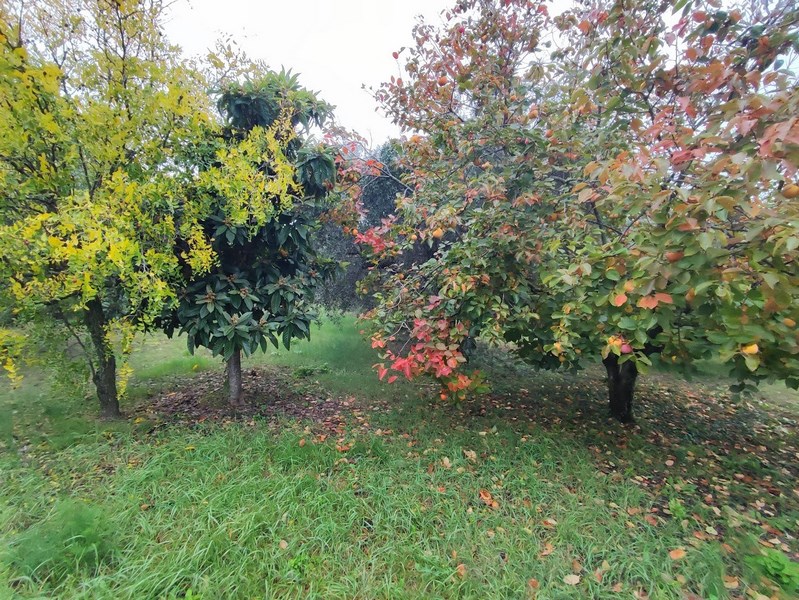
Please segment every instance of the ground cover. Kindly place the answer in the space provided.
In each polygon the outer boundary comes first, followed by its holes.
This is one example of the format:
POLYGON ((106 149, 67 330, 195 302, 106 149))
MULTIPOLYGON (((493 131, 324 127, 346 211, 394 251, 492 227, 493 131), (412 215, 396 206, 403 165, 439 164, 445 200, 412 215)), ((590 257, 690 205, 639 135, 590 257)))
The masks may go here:
POLYGON ((598 369, 574 375, 535 372, 498 351, 482 351, 476 361, 492 374, 493 392, 458 403, 440 403, 432 385, 403 383, 387 387, 377 383, 370 368, 374 358, 350 318, 314 331, 313 341, 249 360, 244 367, 249 408, 233 413, 224 404, 221 366, 208 355, 188 356, 179 340, 149 338, 136 350, 125 421, 97 422, 93 400, 56 394, 46 376, 32 372, 20 390, 0 392, 0 537, 0 597, 39 598, 594 598, 790 598, 796 596, 799 511, 796 395, 769 387, 760 398, 736 400, 717 376, 688 381, 658 373, 640 381, 638 425, 626 428, 606 417, 604 384, 598 369))

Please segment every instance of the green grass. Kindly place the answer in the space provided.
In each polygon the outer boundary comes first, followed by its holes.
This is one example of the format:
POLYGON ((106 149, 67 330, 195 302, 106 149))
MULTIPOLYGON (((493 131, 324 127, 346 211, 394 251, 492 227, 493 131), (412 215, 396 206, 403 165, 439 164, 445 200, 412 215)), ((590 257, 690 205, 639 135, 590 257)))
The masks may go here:
MULTIPOLYGON (((697 413, 686 413, 685 395, 705 401, 711 388, 655 377, 639 386, 641 429, 627 430, 604 418, 601 382, 593 372, 578 376, 537 373, 491 353, 482 361, 496 383, 493 394, 456 404, 440 403, 428 385, 382 386, 370 370, 375 356, 359 336, 353 319, 314 330, 312 342, 250 358, 244 368, 282 374, 285 393, 321 394, 353 399, 341 405, 344 430, 335 434, 319 424, 249 417, 152 428, 134 418, 113 424, 94 421, 91 398, 51 396, 47 378, 32 372, 20 390, 0 390, 0 410, 15 417, 2 425, 4 449, 0 449, 0 598, 532 598, 632 598, 637 593, 657 599, 756 597, 755 593, 791 598, 792 564, 778 546, 767 553, 760 543, 778 536, 792 554, 799 549, 788 535, 799 527, 795 474, 786 470, 797 447, 794 428, 718 398, 697 413), (761 443, 769 450, 755 455, 746 446, 761 443), (685 549, 685 558, 669 557, 674 549, 685 549)), ((213 369, 222 377, 221 362, 206 355, 188 356, 182 341, 150 336, 137 347, 128 409, 152 395, 190 386, 195 372, 213 369)))
MULTIPOLYGON (((205 597, 387 598, 472 597, 524 597, 530 577, 558 597, 616 598, 613 585, 667 594, 672 587, 661 574, 697 573, 697 592, 720 591, 724 569, 720 548, 696 550, 684 564, 674 565, 668 555, 680 526, 651 527, 639 518, 629 527, 627 509, 649 510, 648 498, 637 486, 597 473, 588 454, 543 434, 523 441, 504 428, 486 435, 460 427, 441 440, 432 428, 417 433, 411 452, 406 437, 357 437, 346 459, 329 443, 299 445, 302 433, 290 430, 277 434, 257 424, 251 427, 234 425, 222 429, 172 432, 144 443, 127 436, 114 437, 91 448, 76 446, 62 453, 46 473, 12 473, 4 494, 17 498, 2 519, 56 532, 28 563, 40 561, 44 586, 67 598, 138 598, 181 597, 189 588, 205 597), (72 572, 67 567, 74 553, 54 525, 60 521, 67 531, 73 516, 50 503, 68 491, 73 501, 104 515, 106 536, 92 532, 108 561, 75 562, 72 572), (587 574, 576 589, 562 582, 572 570, 576 560, 589 574, 609 563, 600 583, 587 574), (488 490, 499 504, 492 509, 480 500, 480 490, 488 490), (463 449, 478 452, 475 464, 463 458, 463 449), (466 566, 466 578, 456 575, 460 563, 466 566), (539 557, 549 543, 554 550, 547 557, 539 557)), ((37 593, 39 584, 17 583, 20 596, 37 593)), ((23 558, 30 530, 18 539, 15 554, 23 558)), ((36 571, 29 563, 22 573, 36 571)))

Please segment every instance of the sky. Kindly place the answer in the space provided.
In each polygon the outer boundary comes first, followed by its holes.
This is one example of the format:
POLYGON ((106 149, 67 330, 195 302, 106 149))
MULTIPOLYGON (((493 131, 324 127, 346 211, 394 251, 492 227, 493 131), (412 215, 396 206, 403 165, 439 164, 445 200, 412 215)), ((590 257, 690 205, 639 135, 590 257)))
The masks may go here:
POLYGON ((187 55, 205 54, 217 39, 230 35, 251 58, 264 60, 272 69, 279 70, 282 65, 300 75, 300 84, 319 93, 324 100, 336 106, 336 118, 339 123, 358 132, 375 146, 400 132, 386 117, 375 111, 376 103, 362 86, 373 87, 399 73, 399 67, 391 53, 412 44, 412 31, 417 15, 423 15, 428 22, 441 23, 440 12, 452 4, 453 0, 293 0, 177 0, 171 8, 165 31, 170 41, 181 46, 187 55))

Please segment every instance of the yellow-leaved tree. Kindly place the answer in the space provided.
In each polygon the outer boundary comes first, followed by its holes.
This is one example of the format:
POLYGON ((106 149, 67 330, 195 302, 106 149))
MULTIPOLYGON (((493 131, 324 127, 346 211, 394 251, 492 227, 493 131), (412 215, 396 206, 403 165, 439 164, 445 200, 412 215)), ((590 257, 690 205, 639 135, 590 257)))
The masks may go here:
MULTIPOLYGON (((146 328, 174 297, 179 260, 174 251, 176 208, 181 205, 181 183, 171 166, 178 151, 189 140, 214 127, 201 76, 180 58, 179 49, 167 44, 161 27, 166 3, 159 0, 1 0, 0 5, 0 258, 0 302, 11 315, 12 331, 21 332, 25 323, 48 322, 85 349, 103 417, 119 415, 118 359, 137 329, 146 328)), ((212 264, 211 249, 191 244, 192 238, 202 239, 184 226, 187 248, 196 264, 212 264)), ((0 359, 14 375, 10 354, 20 349, 19 336, 3 331, 0 359)))

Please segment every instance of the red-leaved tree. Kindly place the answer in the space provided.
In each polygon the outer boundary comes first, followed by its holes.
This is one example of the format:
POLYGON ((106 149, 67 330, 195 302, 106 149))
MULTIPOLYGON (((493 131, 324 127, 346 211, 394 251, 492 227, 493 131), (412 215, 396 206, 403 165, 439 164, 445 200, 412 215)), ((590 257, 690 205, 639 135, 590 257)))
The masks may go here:
POLYGON ((404 149, 404 181, 413 193, 399 200, 396 217, 357 235, 376 267, 365 283, 373 288, 378 305, 369 315, 373 321, 372 343, 386 359, 377 366, 380 376, 432 374, 443 383, 442 395, 455 394, 479 384, 479 377, 464 370, 466 348, 474 338, 508 346, 526 361, 545 367, 579 367, 592 356, 601 357, 608 373, 610 412, 621 421, 630 421, 636 375, 656 362, 689 370, 700 357, 721 360, 741 382, 775 378, 799 386, 799 266, 799 216, 797 174, 799 158, 799 93, 794 59, 799 45, 799 9, 787 2, 750 4, 722 9, 717 2, 590 2, 554 17, 546 4, 519 0, 463 0, 445 13, 441 28, 421 23, 414 30, 416 45, 397 54, 405 71, 375 91, 381 107, 409 134, 404 149))

